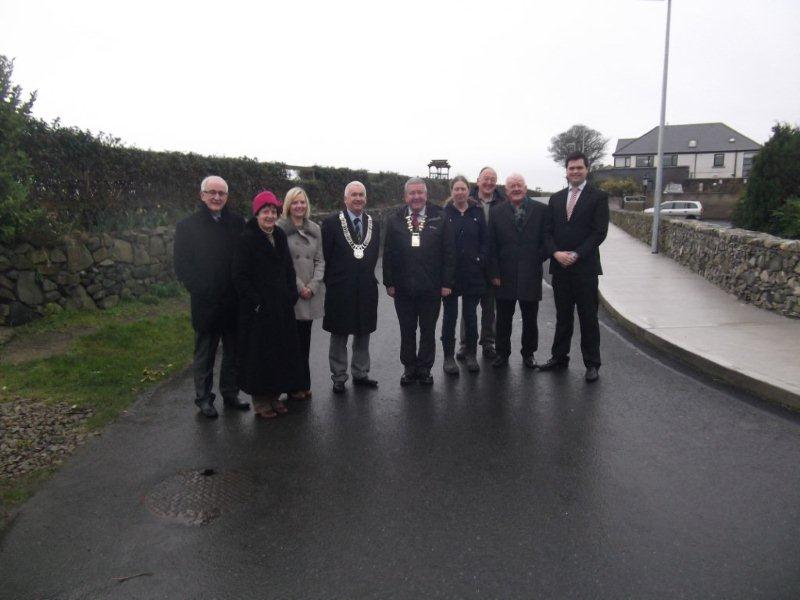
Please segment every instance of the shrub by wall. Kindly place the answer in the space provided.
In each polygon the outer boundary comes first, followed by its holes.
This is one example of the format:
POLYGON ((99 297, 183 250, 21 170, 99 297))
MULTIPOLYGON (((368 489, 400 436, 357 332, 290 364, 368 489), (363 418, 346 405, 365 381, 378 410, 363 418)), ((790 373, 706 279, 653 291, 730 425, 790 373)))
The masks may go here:
MULTIPOLYGON (((408 177, 395 173, 370 173, 364 170, 315 166, 303 169, 306 179, 290 180, 284 163, 262 162, 248 158, 229 158, 172 152, 158 152, 126 147, 111 137, 30 119, 26 134, 20 145, 30 162, 32 177, 29 201, 43 208, 59 222, 71 228, 94 231, 117 231, 135 227, 174 224, 179 217, 192 210, 197 202, 200 182, 207 174, 218 174, 227 180, 230 190, 229 200, 236 209, 246 215, 251 198, 261 189, 271 189, 280 197, 294 185, 306 188, 314 207, 333 208, 340 205, 345 185, 354 179, 365 183, 370 206, 382 206, 397 203, 402 197, 403 185, 408 177)), ((447 181, 427 180, 431 199, 442 200, 448 195, 447 181)))

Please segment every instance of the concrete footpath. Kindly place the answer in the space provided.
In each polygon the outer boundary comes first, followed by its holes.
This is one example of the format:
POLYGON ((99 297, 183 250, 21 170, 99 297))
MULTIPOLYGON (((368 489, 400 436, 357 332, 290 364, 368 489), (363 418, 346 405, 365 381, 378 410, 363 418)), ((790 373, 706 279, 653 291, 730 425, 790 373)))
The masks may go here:
POLYGON ((612 224, 607 239, 600 248, 604 274, 600 279, 601 301, 614 318, 638 337, 676 356, 694 367, 767 400, 800 409, 800 321, 748 305, 665 255, 652 254, 649 247, 612 224))

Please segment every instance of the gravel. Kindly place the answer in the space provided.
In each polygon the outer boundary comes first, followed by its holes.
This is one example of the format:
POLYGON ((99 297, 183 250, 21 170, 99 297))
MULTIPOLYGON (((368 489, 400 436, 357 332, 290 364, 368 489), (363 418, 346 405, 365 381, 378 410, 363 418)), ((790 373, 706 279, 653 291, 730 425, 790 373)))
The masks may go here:
POLYGON ((50 404, 22 399, 18 399, 0 404, 0 479, 16 479, 32 471, 58 465, 92 434, 85 429, 85 422, 93 413, 92 409, 78 407, 67 403, 50 404))

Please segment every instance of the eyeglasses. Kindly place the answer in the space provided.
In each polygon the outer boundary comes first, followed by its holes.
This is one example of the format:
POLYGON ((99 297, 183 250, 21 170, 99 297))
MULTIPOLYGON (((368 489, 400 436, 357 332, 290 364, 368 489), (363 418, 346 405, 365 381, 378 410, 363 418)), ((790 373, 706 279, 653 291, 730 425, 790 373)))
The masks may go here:
POLYGON ((214 197, 214 196, 225 197, 229 194, 225 191, 209 190, 203 190, 203 193, 211 196, 214 197))

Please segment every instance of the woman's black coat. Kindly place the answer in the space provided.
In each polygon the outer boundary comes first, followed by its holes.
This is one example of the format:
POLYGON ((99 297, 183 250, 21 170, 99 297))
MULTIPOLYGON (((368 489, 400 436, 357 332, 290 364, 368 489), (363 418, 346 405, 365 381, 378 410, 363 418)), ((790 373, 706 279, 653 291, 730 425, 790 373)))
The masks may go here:
POLYGON ((450 201, 445 207, 444 214, 451 227, 455 242, 456 261, 454 294, 458 295, 481 296, 486 290, 487 284, 485 271, 488 251, 488 232, 483 211, 476 202, 470 199, 467 210, 462 214, 450 201))
POLYGON ((240 389, 253 396, 295 391, 302 388, 301 357, 293 307, 298 298, 295 273, 285 234, 279 227, 273 228, 274 248, 255 220, 251 218, 238 241, 234 257, 232 274, 239 300, 237 363, 240 389))

